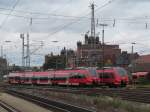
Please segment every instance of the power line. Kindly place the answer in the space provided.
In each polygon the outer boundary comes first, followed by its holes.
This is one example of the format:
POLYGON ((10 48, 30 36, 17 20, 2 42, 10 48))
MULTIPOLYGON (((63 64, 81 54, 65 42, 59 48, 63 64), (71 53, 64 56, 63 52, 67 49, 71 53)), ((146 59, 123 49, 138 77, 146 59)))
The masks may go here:
MULTIPOLYGON (((59 17, 72 18, 80 19, 81 18, 86 18, 91 19, 85 16, 89 15, 88 14, 84 16, 80 17, 74 16, 62 15, 53 13, 49 13, 35 12, 28 11, 18 10, 14 10, 14 7, 13 9, 3 8, 1 7, 0 9, 12 11, 11 12, 13 11, 14 12, 26 13, 34 15, 34 14, 43 15, 54 16, 59 17)), ((107 3, 105 4, 95 10, 96 11, 106 6, 111 3, 110 1, 114 1, 112 0, 111 0, 107 3)), ((49 19, 47 18, 32 18, 35 19, 49 19)), ((11 15, 14 16, 16 15, 11 15)), ((72 0, 68 0, 70 1, 72 0)), ((17 14, 16 16, 18 16, 17 14)), ((23 17, 25 17, 24 15, 23 17)), ((2 12, 2 14, 3 14, 3 13, 2 12)), ((7 15, 7 14, 6 13, 6 15, 7 15)))
POLYGON ((57 11, 57 10, 61 10, 61 9, 66 7, 72 0, 68 0, 66 4, 61 7, 58 8, 52 11, 53 13, 57 11))
MULTIPOLYGON (((123 23, 124 21, 124 23, 135 24, 145 24, 148 26, 149 23, 150 25, 150 22, 147 22, 145 23, 144 19, 145 20, 149 20, 150 21, 150 18, 145 19, 147 18, 133 18, 135 17, 129 18, 117 18, 113 17, 116 19, 113 19, 109 18, 111 19, 107 18, 96 18, 99 19, 102 21, 108 21, 113 22, 113 28, 116 23, 121 23, 119 22, 123 23)), ((20 15, 11 14, 5 13, 0 13, 0 14, 5 15, 7 15, 17 17, 26 19, 30 19, 31 18, 26 16, 20 15)), ((84 19, 81 17, 75 17, 74 15, 74 18, 70 18, 69 16, 69 19, 66 15, 65 19, 59 18, 54 18, 57 19, 66 20, 64 19, 72 21, 74 20, 74 21, 80 18, 80 19, 84 19)), ((48 19, 50 18, 37 18, 33 17, 32 20, 33 18, 35 22, 36 19, 45 19, 43 20, 48 19)), ((88 18, 85 17, 83 18, 90 20, 88 19, 92 19, 90 18, 86 17, 88 18)), ((41 24, 39 23, 33 22, 35 23, 33 24, 41 24)))
MULTIPOLYGON (((14 10, 15 7, 13 7, 13 9, 4 8, 0 8, 0 9, 5 10, 9 10, 10 12, 14 11, 12 12, 28 13, 33 15, 36 14, 43 15, 47 15, 57 17, 71 18, 74 19, 86 18, 91 19, 87 17, 80 17, 74 16, 60 15, 52 13, 48 13, 34 12, 28 11, 18 10, 14 10)), ((131 17, 127 18, 115 18, 116 21, 121 20, 126 20, 124 21, 129 20, 143 20, 150 19, 150 17, 149 19, 146 15, 143 19, 143 17, 137 18, 129 18, 131 17)), ((29 19, 29 17, 24 16, 20 15, 16 15, 9 13, 8 14, 4 13, 0 13, 0 14, 12 16, 20 17, 29 19)), ((95 10, 97 11, 102 8, 113 2, 115 0, 110 0, 110 1, 98 8, 95 10)), ((101 20, 108 21, 114 21, 114 19, 112 18, 100 18, 101 20)), ((50 19, 48 18, 34 18, 33 16, 33 19, 50 19)), ((67 2, 72 1, 70 0, 67 2)), ((61 6, 60 10, 62 8, 61 6)))
MULTIPOLYGON (((48 35, 47 37, 51 36, 62 30, 67 27, 69 27, 69 26, 78 22, 83 18, 90 14, 91 13, 87 13, 87 14, 76 20, 67 24, 66 24, 57 30, 49 34, 48 35)), ((110 1, 101 6, 94 11, 97 11, 103 8, 109 4, 113 2, 109 2, 111 1, 115 1, 114 0, 110 0, 110 1)))
MULTIPOLYGON (((64 7, 67 5, 64 6, 57 9, 53 11, 53 13, 31 12, 31 11, 23 11, 23 10, 13 10, 14 12, 19 12, 19 13, 28 13, 28 14, 32 14, 32 15, 37 14, 37 15, 47 15, 47 16, 66 17, 66 18, 80 18, 80 17, 76 17, 76 16, 60 15, 60 14, 56 14, 54 12, 56 12, 58 10, 62 9, 64 7)), ((2 9, 2 10, 8 10, 8 11, 11 11, 13 9, 3 8, 3 7, 0 7, 0 9, 2 9)), ((48 18, 34 18, 34 19, 48 19, 48 18)), ((73 0, 70 0, 68 2, 73 0)), ((68 5, 68 4, 67 4, 68 5)))
POLYGON ((20 0, 17 0, 15 4, 13 6, 9 13, 1 24, 0 26, 0 30, 2 27, 5 23, 10 15, 16 7, 20 0))
POLYGON ((7 13, 0 13, 1 15, 5 15, 9 16, 7 15, 12 16, 23 18, 29 19, 29 17, 24 16, 20 15, 16 15, 7 13))
MULTIPOLYGON (((43 15, 47 15, 56 17, 60 17, 68 18, 72 19, 70 18, 75 19, 81 19, 79 18, 84 19, 82 18, 91 19, 88 17, 84 17, 86 16, 80 17, 75 16, 61 15, 51 13, 47 13, 35 12, 25 11, 17 10, 13 10, 13 12, 17 11, 15 12, 28 13, 33 15, 36 14, 43 15)), ((115 20, 120 20, 124 21, 133 20, 149 20, 150 18, 150 17, 146 17, 148 16, 144 17, 138 17, 134 18, 136 17, 121 18, 116 18, 116 17, 112 18, 97 18, 105 21, 114 21, 114 19, 115 18, 115 20)), ((30 17, 19 15, 11 14, 7 13, 9 14, 5 13, 0 13, 0 14, 13 16, 26 18, 30 18, 30 17)), ((100 7, 96 9, 96 11, 102 8, 111 3, 113 3, 109 1, 109 2, 100 7)), ((34 18, 33 16, 33 19, 50 19, 48 17, 46 18, 34 18)), ((13 9, 1 8, 0 9, 9 10, 11 11, 13 9)))

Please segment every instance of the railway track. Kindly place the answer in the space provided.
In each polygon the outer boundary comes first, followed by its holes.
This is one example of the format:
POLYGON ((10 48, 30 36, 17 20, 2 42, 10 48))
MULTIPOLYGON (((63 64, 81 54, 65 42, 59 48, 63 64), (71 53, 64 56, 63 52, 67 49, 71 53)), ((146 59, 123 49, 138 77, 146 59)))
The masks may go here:
POLYGON ((8 112, 20 112, 20 111, 9 105, 2 101, 0 101, 0 106, 8 112))
POLYGON ((54 88, 50 87, 52 88, 45 87, 47 88, 43 87, 26 87, 24 88, 20 87, 23 89, 27 89, 32 91, 33 89, 39 91, 49 91, 60 92, 64 93, 79 94, 85 94, 91 96, 98 96, 103 95, 108 96, 115 97, 125 100, 137 102, 144 103, 150 103, 150 90, 149 88, 133 89, 123 89, 119 88, 121 89, 116 88, 112 89, 104 88, 106 89, 99 88, 101 89, 97 88, 77 88, 79 89, 75 88, 63 88, 65 87, 61 88, 60 87, 58 88, 54 88))
POLYGON ((50 110, 55 110, 63 112, 95 112, 92 110, 88 110, 88 109, 76 106, 65 103, 60 102, 51 100, 49 100, 45 97, 43 97, 35 96, 20 92, 13 90, 7 89, 6 93, 10 94, 14 96, 19 97, 26 100, 30 101, 43 107, 50 110))

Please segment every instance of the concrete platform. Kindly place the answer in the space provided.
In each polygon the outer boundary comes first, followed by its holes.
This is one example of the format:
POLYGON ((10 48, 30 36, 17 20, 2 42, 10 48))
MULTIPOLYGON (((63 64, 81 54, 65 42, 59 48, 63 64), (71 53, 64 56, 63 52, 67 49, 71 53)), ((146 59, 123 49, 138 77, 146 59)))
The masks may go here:
MULTIPOLYGON (((22 112, 53 112, 37 105, 32 103, 32 102, 27 101, 13 96, 5 93, 0 93, 0 100, 1 100, 6 103, 10 105, 18 110, 22 112)), ((1 111, 0 109, 0 112, 8 112, 4 110, 1 111)))

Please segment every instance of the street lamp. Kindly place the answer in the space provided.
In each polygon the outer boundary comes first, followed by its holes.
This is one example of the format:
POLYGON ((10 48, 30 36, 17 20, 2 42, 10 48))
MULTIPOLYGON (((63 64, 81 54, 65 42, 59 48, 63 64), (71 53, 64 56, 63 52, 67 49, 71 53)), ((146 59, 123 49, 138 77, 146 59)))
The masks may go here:
POLYGON ((60 41, 54 40, 56 41, 50 41, 56 43, 60 41))
POLYGON ((104 72, 104 45, 105 47, 104 42, 104 36, 105 30, 104 30, 107 25, 108 27, 108 24, 106 24, 102 23, 104 24, 99 24, 99 26, 102 26, 102 59, 103 57, 102 62, 102 68, 103 66, 102 71, 102 78, 103 80, 104 72))
POLYGON ((103 50, 102 54, 103 60, 102 65, 104 70, 104 34, 105 32, 104 28, 109 25, 105 24, 98 24, 103 27, 102 32, 102 52, 103 50))

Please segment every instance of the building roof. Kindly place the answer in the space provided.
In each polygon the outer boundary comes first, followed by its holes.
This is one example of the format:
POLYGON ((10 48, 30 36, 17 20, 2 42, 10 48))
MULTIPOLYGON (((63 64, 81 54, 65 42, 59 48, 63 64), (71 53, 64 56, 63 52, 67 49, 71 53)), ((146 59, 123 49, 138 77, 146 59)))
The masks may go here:
POLYGON ((141 55, 137 60, 136 58, 135 63, 150 63, 150 54, 148 55, 141 55))

